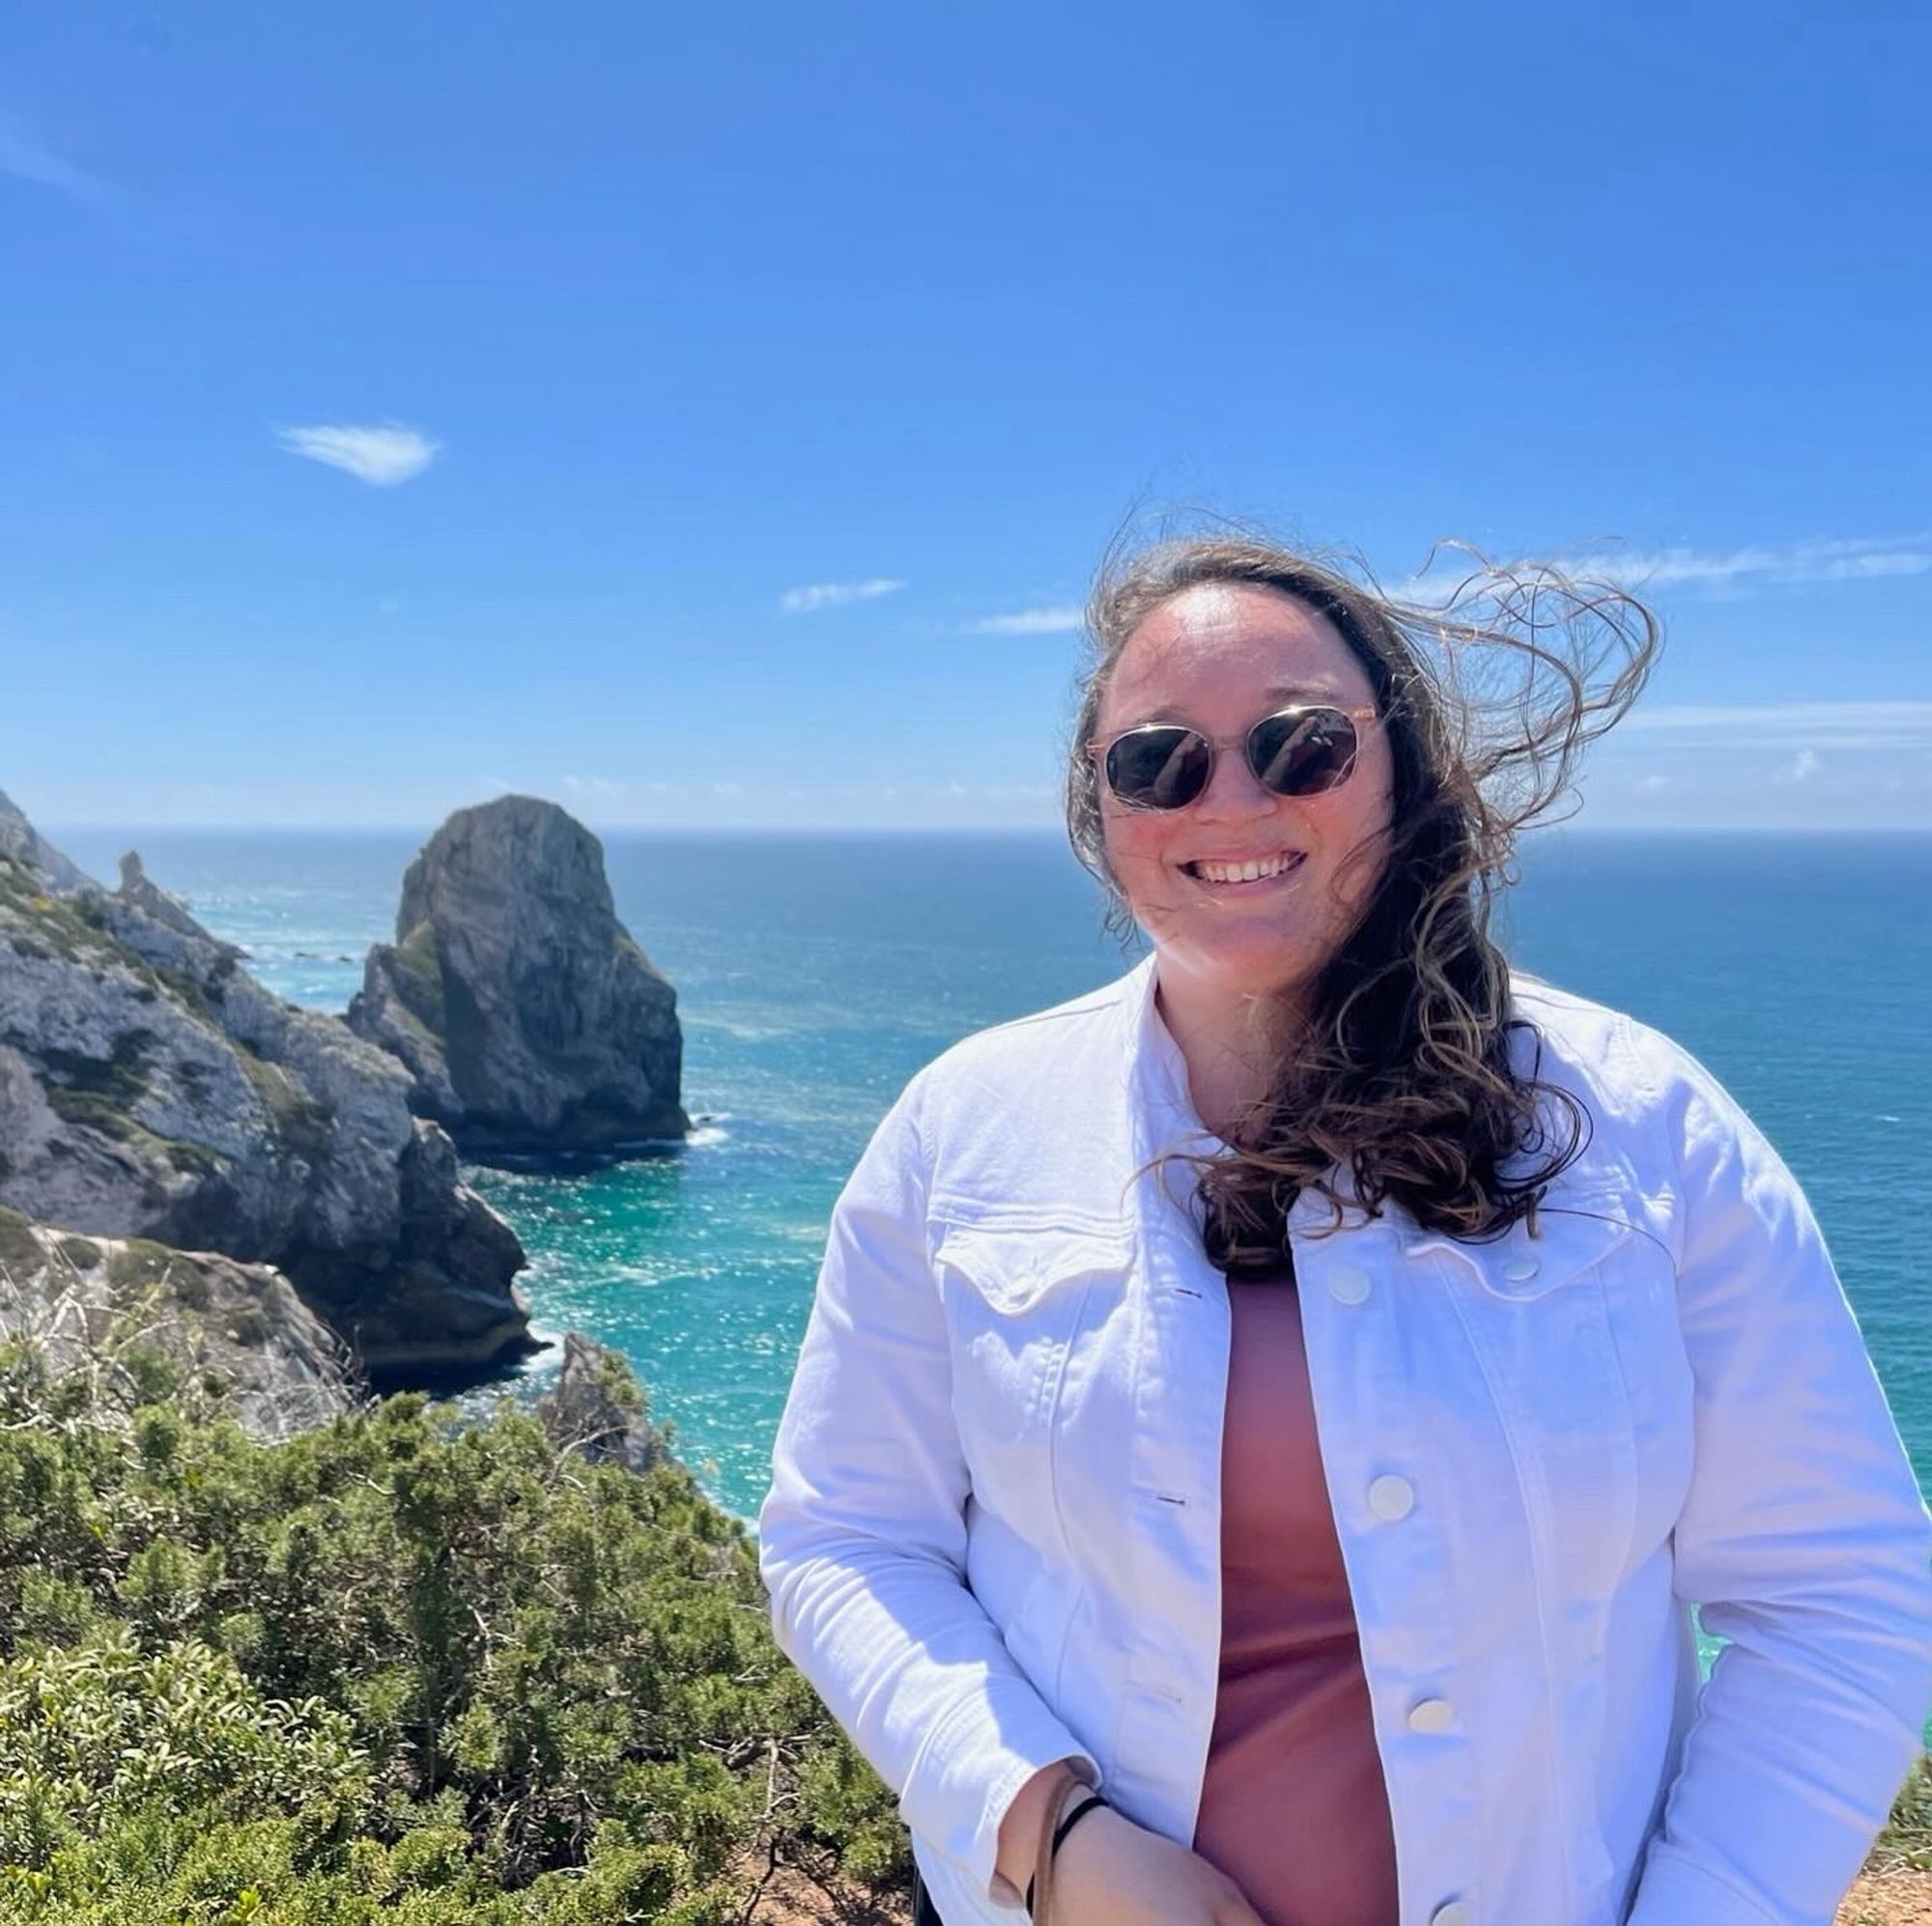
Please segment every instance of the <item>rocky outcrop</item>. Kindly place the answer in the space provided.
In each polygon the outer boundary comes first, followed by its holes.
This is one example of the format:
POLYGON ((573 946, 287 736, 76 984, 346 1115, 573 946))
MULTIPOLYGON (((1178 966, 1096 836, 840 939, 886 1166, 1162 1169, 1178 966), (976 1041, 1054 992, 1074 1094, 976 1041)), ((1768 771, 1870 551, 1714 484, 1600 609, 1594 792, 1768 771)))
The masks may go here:
POLYGON ((563 1361, 555 1384, 539 1397, 533 1407, 557 1449, 570 1449, 590 1462, 617 1464, 640 1474, 648 1471, 667 1455, 648 1419, 645 1400, 634 1376, 616 1354, 576 1330, 565 1333, 563 1361))
POLYGON ((44 876, 58 890, 74 890, 90 881, 80 869, 44 840, 4 791, 0 791, 0 856, 7 856, 44 876))
POLYGON ((133 1237, 280 1267, 312 1309, 352 1344, 378 1383, 422 1381, 535 1350, 513 1277, 526 1261, 515 1234, 460 1180, 448 1137, 410 1112, 408 1072, 335 1018, 276 999, 133 864, 122 892, 102 891, 54 853, 14 813, 0 860, 0 1204, 89 1235, 133 1237))
POLYGON ((246 953, 239 948, 216 940, 197 922, 185 904, 158 887, 147 876, 138 851, 130 850, 121 855, 118 864, 120 877, 119 897, 126 903, 181 935, 193 938, 210 948, 211 953, 224 953, 237 961, 246 953))
POLYGON ((123 1362, 135 1343, 171 1360, 204 1383, 219 1382, 222 1406, 258 1441, 272 1442, 324 1424, 355 1406, 358 1395, 344 1345, 304 1303, 284 1276, 270 1266, 241 1263, 216 1254, 184 1252, 144 1240, 84 1236, 36 1224, 10 1210, 0 1209, 0 1340, 26 1340, 56 1375, 123 1362))
POLYGON ((452 814, 414 860, 405 876, 394 945, 372 949, 348 1021, 357 1034, 392 1053, 411 1074, 411 1106, 443 1126, 469 1157, 620 1151, 686 1134, 691 1123, 679 1101, 682 1053, 674 992, 617 920, 598 839, 557 806, 535 798, 509 796, 452 814))

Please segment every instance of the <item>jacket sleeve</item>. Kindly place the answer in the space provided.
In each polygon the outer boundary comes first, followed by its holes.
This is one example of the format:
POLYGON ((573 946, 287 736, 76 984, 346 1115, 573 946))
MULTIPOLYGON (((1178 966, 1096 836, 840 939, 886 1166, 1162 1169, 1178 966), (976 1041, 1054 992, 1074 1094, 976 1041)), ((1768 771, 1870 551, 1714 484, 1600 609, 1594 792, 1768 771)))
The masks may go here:
POLYGON ((926 1160, 919 1125, 923 1071, 882 1119, 834 1206, 824 1260, 773 1454, 773 1480, 759 1514, 759 1559, 777 1641, 897 1798, 906 1824, 970 1871, 992 1905, 1021 1909, 1022 1897, 995 1869, 999 1825, 1020 1788, 1039 1769, 1065 1757, 1091 1785, 1102 1782, 1099 1768, 1011 1658, 998 1628, 965 1583, 967 1469, 952 1407, 951 1363, 942 1305, 926 1246, 926 1160))
POLYGON ((1774 1148, 1719 1083, 1687 1051, 1645 1032, 1662 1070, 1658 1095, 1677 1164, 1679 1314, 1694 1379, 1694 1472, 1674 1534, 1674 1590, 1698 1606, 1707 1631, 1726 1639, 1704 1685, 1634 1897, 1629 1926, 1830 1926, 1917 1754, 1932 1690, 1932 1523, 1861 1334, 1804 1193, 1774 1148))

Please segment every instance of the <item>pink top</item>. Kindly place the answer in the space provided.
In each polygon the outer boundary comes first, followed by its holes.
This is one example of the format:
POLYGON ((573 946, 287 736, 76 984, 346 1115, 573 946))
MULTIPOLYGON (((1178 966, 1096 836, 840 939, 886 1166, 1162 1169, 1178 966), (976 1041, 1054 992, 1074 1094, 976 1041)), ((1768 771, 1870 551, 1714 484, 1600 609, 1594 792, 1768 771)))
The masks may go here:
POLYGON ((1392 1827, 1350 1598, 1323 1477, 1293 1273, 1278 1278, 1229 1283, 1233 1337, 1223 1445, 1222 1645, 1216 1711, 1193 1848, 1235 1881, 1268 1926, 1398 1926, 1398 1896, 1392 1827))

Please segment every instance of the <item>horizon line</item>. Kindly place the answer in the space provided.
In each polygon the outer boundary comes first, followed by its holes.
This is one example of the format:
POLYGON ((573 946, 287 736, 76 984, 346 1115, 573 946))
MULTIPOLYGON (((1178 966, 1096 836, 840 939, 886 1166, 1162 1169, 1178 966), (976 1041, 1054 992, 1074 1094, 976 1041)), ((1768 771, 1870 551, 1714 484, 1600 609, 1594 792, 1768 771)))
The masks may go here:
MULTIPOLYGON (((968 835, 1065 838, 1060 824, 982 823, 818 824, 738 822, 625 823, 601 827, 566 809, 584 828, 600 837, 744 835, 791 838, 838 836, 902 837, 925 835, 968 835)), ((139 834, 215 833, 248 836, 286 835, 434 835, 441 821, 319 821, 308 819, 283 821, 199 819, 136 821, 123 818, 42 818, 35 825, 52 842, 65 833, 99 834, 111 831, 139 834)), ((1571 821, 1532 826, 1520 834, 1523 840, 1553 835, 1650 835, 1877 836, 1932 836, 1932 823, 1869 822, 1791 824, 1586 822, 1571 821)))

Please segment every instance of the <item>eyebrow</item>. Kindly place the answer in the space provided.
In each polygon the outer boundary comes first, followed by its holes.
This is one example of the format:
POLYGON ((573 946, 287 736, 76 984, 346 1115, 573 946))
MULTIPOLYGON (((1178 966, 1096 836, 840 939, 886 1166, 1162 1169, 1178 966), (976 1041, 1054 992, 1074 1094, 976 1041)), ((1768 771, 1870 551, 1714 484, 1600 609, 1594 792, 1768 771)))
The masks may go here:
MULTIPOLYGON (((1260 701, 1278 704, 1296 699, 1311 698, 1333 703, 1340 707, 1352 707, 1350 697, 1329 687, 1304 682, 1286 682, 1271 685, 1261 693, 1260 701)), ((1170 708, 1147 711, 1116 724, 1114 732, 1118 733, 1136 728, 1156 721, 1179 721, 1194 726, 1194 720, 1183 709, 1170 708)))

